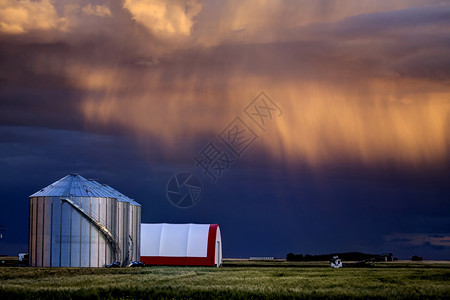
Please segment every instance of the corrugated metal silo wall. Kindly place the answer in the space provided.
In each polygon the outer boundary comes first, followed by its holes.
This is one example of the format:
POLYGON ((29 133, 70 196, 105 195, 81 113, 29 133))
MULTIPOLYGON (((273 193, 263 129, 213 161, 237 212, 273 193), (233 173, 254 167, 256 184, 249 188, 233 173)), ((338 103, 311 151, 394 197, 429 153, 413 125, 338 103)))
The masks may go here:
MULTIPOLYGON (((102 233, 90 222, 68 203, 61 200, 61 197, 30 197, 30 226, 29 249, 31 266, 74 267, 101 267, 114 261, 113 250, 102 233)), ((115 236, 117 225, 117 200, 113 198, 89 197, 67 197, 80 207, 94 219, 102 224, 115 236)))
POLYGON ((129 253, 131 250, 129 244, 129 240, 130 230, 129 226, 130 208, 130 203, 123 201, 118 201, 117 204, 118 211, 117 220, 117 231, 116 231, 120 249, 121 251, 121 260, 124 265, 128 264, 131 260, 129 253))
POLYGON ((140 259, 140 238, 141 216, 141 206, 132 204, 130 207, 130 235, 132 239, 132 261, 139 261, 140 259))

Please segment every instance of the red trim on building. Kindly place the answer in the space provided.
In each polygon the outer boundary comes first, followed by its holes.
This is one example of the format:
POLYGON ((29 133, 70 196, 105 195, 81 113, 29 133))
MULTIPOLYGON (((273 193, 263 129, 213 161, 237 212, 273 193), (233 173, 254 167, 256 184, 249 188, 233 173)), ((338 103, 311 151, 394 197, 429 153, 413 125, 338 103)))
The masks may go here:
POLYGON ((217 231, 218 224, 211 224, 209 230, 208 239, 208 243, 207 256, 209 265, 214 266, 215 264, 214 257, 215 259, 216 245, 215 247, 217 231))
POLYGON ((216 239, 218 224, 211 224, 209 228, 208 236, 207 255, 206 257, 175 257, 153 256, 141 256, 141 261, 148 265, 191 265, 214 266, 215 263, 216 239))

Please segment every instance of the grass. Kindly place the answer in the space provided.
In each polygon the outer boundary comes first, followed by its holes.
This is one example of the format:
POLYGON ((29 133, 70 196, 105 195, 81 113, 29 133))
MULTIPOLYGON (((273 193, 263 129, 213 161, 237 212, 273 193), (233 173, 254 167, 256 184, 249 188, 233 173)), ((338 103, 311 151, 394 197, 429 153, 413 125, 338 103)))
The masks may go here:
POLYGON ((290 263, 281 261, 269 262, 247 261, 226 261, 222 268, 202 267, 149 267, 137 269, 123 268, 119 269, 85 268, 0 268, 0 299, 212 299, 280 299, 313 298, 435 298, 450 299, 450 264, 438 263, 380 263, 370 268, 352 268, 332 269, 325 263, 290 263))

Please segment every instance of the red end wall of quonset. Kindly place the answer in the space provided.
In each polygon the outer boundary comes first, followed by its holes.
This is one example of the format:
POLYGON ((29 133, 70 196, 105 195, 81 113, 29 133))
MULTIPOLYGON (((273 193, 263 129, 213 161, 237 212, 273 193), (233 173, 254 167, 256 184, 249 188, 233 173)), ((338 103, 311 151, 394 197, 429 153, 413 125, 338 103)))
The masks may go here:
POLYGON ((182 265, 205 266, 215 266, 215 246, 218 224, 213 224, 209 226, 208 238, 208 242, 207 257, 183 257, 149 256, 141 256, 141 261, 148 265, 182 265))

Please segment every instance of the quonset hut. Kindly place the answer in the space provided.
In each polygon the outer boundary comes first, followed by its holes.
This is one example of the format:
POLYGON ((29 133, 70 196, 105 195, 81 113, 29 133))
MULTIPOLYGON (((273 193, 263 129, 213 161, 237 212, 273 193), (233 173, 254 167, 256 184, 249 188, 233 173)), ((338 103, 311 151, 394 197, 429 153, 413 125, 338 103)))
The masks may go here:
POLYGON ((147 265, 191 265, 214 266, 220 266, 222 262, 222 245, 220 229, 217 224, 141 224, 141 260, 147 265))
POLYGON ((140 256, 139 247, 139 231, 134 224, 140 224, 141 209, 139 204, 110 187, 99 183, 93 180, 88 180, 77 174, 71 174, 42 189, 30 196, 29 258, 31 266, 47 267, 101 267, 116 261, 125 266, 131 261, 139 260, 140 256))

